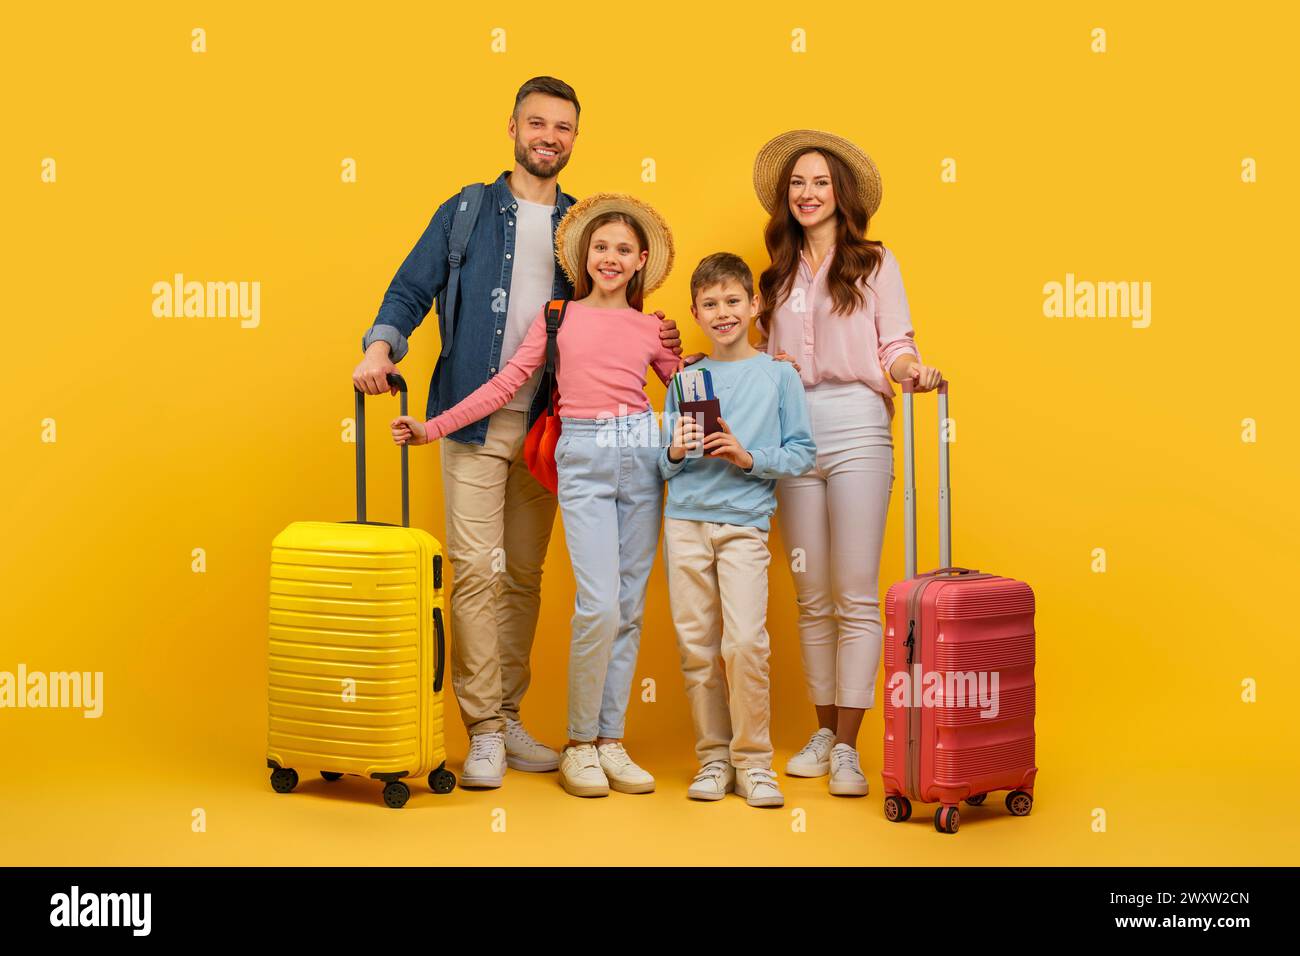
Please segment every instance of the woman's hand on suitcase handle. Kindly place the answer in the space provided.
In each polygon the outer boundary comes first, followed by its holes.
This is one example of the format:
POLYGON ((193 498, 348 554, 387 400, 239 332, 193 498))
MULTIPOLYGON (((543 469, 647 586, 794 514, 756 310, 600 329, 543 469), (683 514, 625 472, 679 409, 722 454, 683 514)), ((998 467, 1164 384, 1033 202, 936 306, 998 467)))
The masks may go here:
POLYGON ((432 440, 428 433, 425 423, 410 416, 400 416, 392 421, 391 428, 394 442, 399 445, 420 445, 427 444, 432 440))
POLYGON ((943 382, 942 373, 936 368, 922 364, 909 355, 900 357, 899 361, 909 362, 901 376, 896 376, 896 380, 901 382, 908 378, 912 379, 912 391, 917 392, 927 392, 938 388, 943 382))

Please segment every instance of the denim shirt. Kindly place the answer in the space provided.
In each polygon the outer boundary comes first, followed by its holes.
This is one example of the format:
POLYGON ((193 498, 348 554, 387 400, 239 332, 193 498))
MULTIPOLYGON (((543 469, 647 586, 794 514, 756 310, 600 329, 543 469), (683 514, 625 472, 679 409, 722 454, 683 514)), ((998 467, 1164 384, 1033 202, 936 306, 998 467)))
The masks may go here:
MULTIPOLYGON (((516 200, 507 183, 506 171, 485 189, 479 213, 461 265, 459 299, 451 349, 447 357, 440 357, 433 372, 425 416, 427 420, 455 405, 499 371, 516 241, 516 200)), ((436 302, 441 315, 450 268, 448 260, 451 225, 460 192, 439 206, 432 219, 390 283, 371 328, 362 337, 363 352, 374 341, 387 341, 395 364, 410 350, 408 340, 436 302)), ((467 444, 484 445, 488 426, 486 417, 445 437, 467 444)), ((551 298, 571 298, 574 290, 557 261, 551 298)), ((575 200, 557 186, 551 234, 575 200)), ((528 416, 529 428, 545 409, 549 397, 538 388, 528 416)))

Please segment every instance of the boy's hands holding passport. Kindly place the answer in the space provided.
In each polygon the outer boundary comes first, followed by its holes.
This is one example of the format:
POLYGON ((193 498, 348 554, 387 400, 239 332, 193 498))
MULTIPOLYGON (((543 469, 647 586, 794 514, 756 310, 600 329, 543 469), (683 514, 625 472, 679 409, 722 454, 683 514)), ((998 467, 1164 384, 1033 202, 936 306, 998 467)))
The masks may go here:
POLYGON ((686 457, 700 457, 705 453, 728 461, 746 471, 753 467, 753 459, 720 416, 720 404, 714 393, 711 372, 707 369, 679 370, 672 385, 676 389, 680 415, 674 427, 674 437, 668 453, 670 461, 677 462, 686 457))
POLYGON ((753 458, 732 433, 724 420, 719 416, 717 420, 720 430, 708 435, 704 440, 703 445, 704 450, 711 456, 725 459, 743 470, 749 471, 753 465, 753 458))

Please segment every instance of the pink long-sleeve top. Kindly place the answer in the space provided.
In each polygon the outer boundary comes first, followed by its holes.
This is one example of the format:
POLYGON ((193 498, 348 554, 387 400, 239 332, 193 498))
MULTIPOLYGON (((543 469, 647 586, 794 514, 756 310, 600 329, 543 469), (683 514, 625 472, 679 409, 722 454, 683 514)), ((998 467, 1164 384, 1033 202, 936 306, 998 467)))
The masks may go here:
MULTIPOLYGON (((661 345, 659 320, 629 307, 614 309, 591 308, 577 301, 570 302, 557 336, 558 413, 564 417, 596 419, 608 415, 636 414, 650 408, 644 389, 647 365, 667 384, 678 367, 678 355, 661 345)), ((512 397, 545 362, 546 342, 545 307, 541 308, 510 361, 499 372, 449 410, 426 422, 431 442, 503 408, 512 397)))
POLYGON ((865 296, 861 305, 848 313, 832 313, 833 303, 826 279, 835 253, 833 245, 814 275, 809 260, 801 253, 798 270, 789 295, 774 312, 766 350, 772 355, 785 351, 800 365, 800 377, 806 388, 824 382, 863 382, 882 395, 892 416, 894 390, 888 369, 900 355, 911 354, 919 358, 899 266, 892 252, 885 248, 883 259, 867 284, 860 285, 865 296))

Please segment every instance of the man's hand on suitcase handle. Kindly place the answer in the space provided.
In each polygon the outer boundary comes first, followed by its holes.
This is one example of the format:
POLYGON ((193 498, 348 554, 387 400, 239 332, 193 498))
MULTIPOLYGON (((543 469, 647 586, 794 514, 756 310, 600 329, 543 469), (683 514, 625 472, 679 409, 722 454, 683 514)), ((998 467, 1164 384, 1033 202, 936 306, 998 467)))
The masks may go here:
POLYGON ((395 385, 389 385, 388 375, 397 371, 395 364, 391 360, 391 353, 388 343, 383 341, 372 342, 353 374, 353 381, 355 388, 368 395, 378 395, 386 391, 395 396, 399 390, 395 385))
POLYGON ((429 443, 433 440, 428 433, 425 423, 411 416, 400 416, 392 421, 391 428, 394 442, 399 445, 421 445, 429 443))

